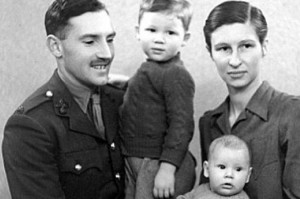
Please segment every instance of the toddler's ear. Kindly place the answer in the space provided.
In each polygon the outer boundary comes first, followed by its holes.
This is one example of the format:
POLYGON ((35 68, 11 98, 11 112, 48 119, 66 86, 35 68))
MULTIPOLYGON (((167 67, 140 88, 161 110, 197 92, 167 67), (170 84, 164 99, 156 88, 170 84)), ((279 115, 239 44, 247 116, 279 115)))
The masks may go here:
POLYGON ((184 36, 184 40, 182 46, 185 46, 189 39, 190 39, 191 35, 191 33, 190 32, 186 32, 184 36))
POLYGON ((209 167, 208 169, 209 165, 208 161, 204 161, 203 163, 204 175, 207 179, 209 176, 209 167))
POLYGON ((137 24, 135 27, 136 37, 139 41, 140 39, 139 30, 139 26, 137 24))

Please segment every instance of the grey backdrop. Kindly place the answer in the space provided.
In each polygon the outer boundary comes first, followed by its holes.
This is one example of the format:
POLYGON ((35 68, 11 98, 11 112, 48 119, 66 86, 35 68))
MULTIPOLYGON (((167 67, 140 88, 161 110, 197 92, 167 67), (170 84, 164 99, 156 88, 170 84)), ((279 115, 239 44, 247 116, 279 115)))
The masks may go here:
MULTIPOLYGON (((3 129, 7 119, 24 99, 44 82, 48 80, 56 66, 54 59, 47 50, 45 43, 45 34, 43 22, 46 9, 52 0, 35 1, 15 0, 4 1, 0 0, 0 83, 1 87, 0 94, 1 99, 0 106, 0 140, 2 144, 3 129)), ((300 95, 300 68, 299 64, 300 60, 299 36, 300 28, 300 0, 250 0, 250 2, 262 9, 267 19, 269 26, 269 51, 262 67, 262 76, 278 89, 296 95, 300 95)), ((215 107, 225 98, 227 93, 225 85, 219 77, 206 49, 202 29, 205 19, 212 8, 223 0, 190 0, 194 7, 194 14, 191 26, 192 38, 182 52, 182 57, 188 69, 191 73, 196 83, 195 110, 195 135, 191 145, 191 149, 200 164, 198 120, 204 111, 215 107)), ((139 0, 104 0, 109 10, 117 32, 117 36, 115 41, 116 55, 111 71, 131 76, 144 58, 135 36, 134 28, 136 24, 139 4, 139 0)), ((2 152, 0 158, 0 199, 9 199, 10 196, 3 167, 2 152)))

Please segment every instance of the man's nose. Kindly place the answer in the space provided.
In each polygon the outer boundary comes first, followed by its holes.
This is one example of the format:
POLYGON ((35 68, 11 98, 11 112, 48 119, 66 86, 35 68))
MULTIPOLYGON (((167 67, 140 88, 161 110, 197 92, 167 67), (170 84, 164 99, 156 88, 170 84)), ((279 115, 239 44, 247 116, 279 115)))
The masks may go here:
POLYGON ((109 44, 105 41, 104 41, 100 43, 99 44, 97 47, 96 56, 99 58, 112 58, 112 48, 113 47, 109 46, 113 44, 109 44))
POLYGON ((241 65, 241 61, 239 52, 237 51, 233 51, 229 58, 229 64, 231 67, 236 68, 240 66, 241 65))

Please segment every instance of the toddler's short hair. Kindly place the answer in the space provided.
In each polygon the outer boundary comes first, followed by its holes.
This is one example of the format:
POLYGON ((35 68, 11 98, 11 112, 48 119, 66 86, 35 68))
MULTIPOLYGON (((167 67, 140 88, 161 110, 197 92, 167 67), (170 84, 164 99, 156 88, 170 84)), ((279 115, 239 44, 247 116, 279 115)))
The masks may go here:
POLYGON ((173 14, 177 16, 178 18, 182 20, 183 26, 186 32, 187 31, 188 31, 192 16, 192 10, 191 5, 188 1, 184 0, 142 0, 142 2, 140 6, 138 22, 139 24, 145 12, 162 12, 168 14, 173 14))

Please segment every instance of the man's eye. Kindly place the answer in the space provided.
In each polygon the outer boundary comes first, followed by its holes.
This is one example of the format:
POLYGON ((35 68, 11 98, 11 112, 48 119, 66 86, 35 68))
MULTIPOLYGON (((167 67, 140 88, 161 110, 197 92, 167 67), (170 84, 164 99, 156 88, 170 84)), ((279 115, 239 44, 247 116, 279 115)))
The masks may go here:
POLYGON ((92 40, 86 40, 88 41, 84 41, 84 43, 90 45, 94 43, 94 41, 92 40))
POLYGON ((147 28, 146 31, 153 32, 155 32, 155 29, 151 28, 147 28))
POLYGON ((107 40, 108 43, 113 43, 114 42, 114 38, 110 38, 108 39, 107 40))

